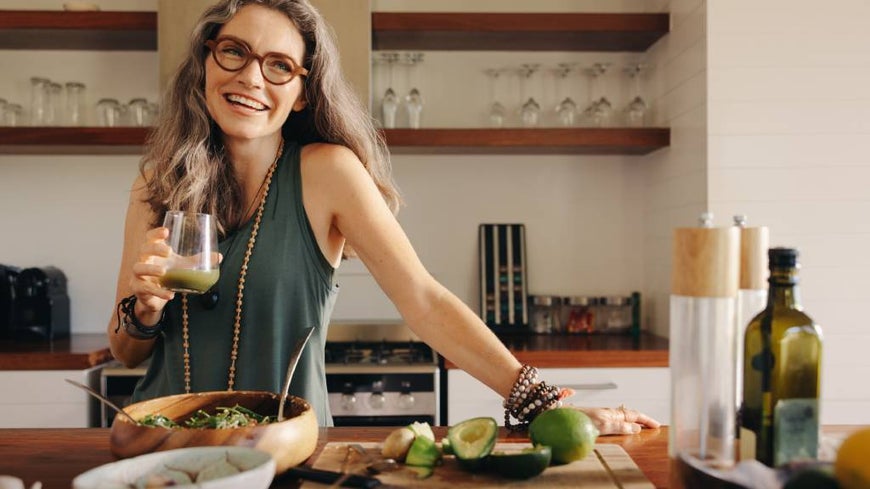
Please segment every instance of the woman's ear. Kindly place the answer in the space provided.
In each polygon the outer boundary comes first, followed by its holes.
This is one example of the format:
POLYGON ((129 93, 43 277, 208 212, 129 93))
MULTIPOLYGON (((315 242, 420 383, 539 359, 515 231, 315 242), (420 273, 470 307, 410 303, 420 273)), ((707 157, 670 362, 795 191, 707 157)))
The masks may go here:
POLYGON ((307 105, 307 101, 304 92, 304 90, 300 95, 296 101, 293 106, 293 111, 294 111, 298 112, 303 110, 307 105))

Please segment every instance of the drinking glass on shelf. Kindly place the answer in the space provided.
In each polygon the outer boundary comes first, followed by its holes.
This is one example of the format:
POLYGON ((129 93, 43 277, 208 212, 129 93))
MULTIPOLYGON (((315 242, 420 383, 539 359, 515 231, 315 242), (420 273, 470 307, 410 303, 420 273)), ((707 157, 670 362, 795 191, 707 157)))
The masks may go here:
POLYGON ((387 65, 388 75, 388 86, 381 101, 382 115, 382 120, 384 128, 394 128, 396 112, 398 107, 398 98, 393 88, 394 82, 393 78, 394 66, 399 58, 399 54, 395 52, 386 52, 381 54, 381 61, 387 65))
POLYGON ((50 126, 59 125, 62 111, 62 87, 59 83, 49 82, 46 87, 45 110, 45 125, 50 126))
POLYGON ((408 115, 409 128, 419 129, 421 125, 421 116, 424 103, 422 96, 416 87, 413 74, 418 64, 422 62, 423 58, 423 53, 419 52, 404 53, 404 61, 408 66, 407 70, 409 91, 405 98, 405 104, 408 115))
POLYGON ((518 71, 520 78, 520 82, 523 102, 520 109, 521 122, 524 127, 535 127, 539 124, 541 110, 540 106, 531 94, 531 84, 533 75, 537 72, 540 66, 539 64, 522 64, 518 71))
POLYGON ((485 69, 484 74, 489 78, 490 103, 488 113, 488 119, 490 127, 500 128, 504 126, 506 113, 506 109, 499 101, 499 80, 504 71, 501 69, 485 69))
POLYGON ((566 87, 566 81, 571 73, 575 69, 576 65, 571 63, 559 63, 554 71, 556 78, 557 88, 558 94, 565 94, 565 98, 556 106, 555 111, 558 117, 560 124, 565 127, 572 127, 575 123, 575 118, 577 110, 577 104, 570 96, 566 87))
POLYGON ((178 292, 201 294, 210 289, 218 281, 220 256, 217 239, 216 225, 213 217, 207 214, 178 211, 167 211, 162 225, 170 231, 166 241, 172 251, 166 263, 166 272, 159 280, 163 287, 178 292))
POLYGON ((646 119, 649 112, 649 105, 641 95, 641 81, 642 73, 647 71, 648 66, 642 63, 636 63, 628 66, 625 70, 629 77, 632 84, 633 98, 625 108, 627 125, 633 127, 641 127, 646 125, 646 119))
POLYGON ((609 124, 613 109, 612 103, 609 100, 604 92, 604 85, 603 78, 609 68, 611 63, 598 62, 593 64, 590 68, 586 70, 586 74, 591 78, 590 89, 592 103, 585 109, 584 113, 593 126, 599 127, 604 126, 609 124))
POLYGON ((5 113, 7 109, 8 103, 6 99, 0 98, 0 126, 6 125, 5 124, 5 113))
POLYGON ((133 98, 128 105, 130 111, 129 116, 130 125, 141 127, 148 125, 148 113, 147 113, 149 102, 144 98, 133 98))
POLYGON ((97 112, 99 125, 105 127, 114 127, 120 125, 121 114, 121 106, 117 99, 111 98, 103 98, 98 101, 97 106, 97 112))
POLYGON ((7 126, 14 127, 20 125, 22 122, 22 118, 23 108, 20 104, 16 104, 12 103, 7 105, 4 114, 4 119, 3 123, 7 126))
POLYGON ((84 126, 84 98, 85 84, 78 82, 68 82, 65 84, 66 94, 66 121, 69 126, 84 126))
POLYGON ((49 79, 40 77, 31 77, 31 113, 30 122, 32 126, 41 126, 45 124, 46 120, 47 100, 47 96, 50 90, 49 85, 51 83, 49 79))

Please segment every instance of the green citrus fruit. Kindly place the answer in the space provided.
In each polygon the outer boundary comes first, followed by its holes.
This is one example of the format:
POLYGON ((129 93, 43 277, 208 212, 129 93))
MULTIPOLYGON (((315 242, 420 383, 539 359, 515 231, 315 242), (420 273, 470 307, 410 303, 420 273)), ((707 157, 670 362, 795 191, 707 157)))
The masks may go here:
POLYGON ((550 447, 541 445, 534 447, 529 447, 521 451, 513 452, 495 452, 491 453, 486 462, 487 467, 493 472, 504 477, 516 479, 527 479, 538 475, 544 471, 550 464, 552 456, 552 451, 550 447))
POLYGON ((552 448, 552 463, 557 464, 564 464, 583 459, 592 451, 599 432, 589 417, 580 411, 573 408, 564 407, 546 411, 537 416, 529 426, 529 437, 535 445, 545 445, 552 448))

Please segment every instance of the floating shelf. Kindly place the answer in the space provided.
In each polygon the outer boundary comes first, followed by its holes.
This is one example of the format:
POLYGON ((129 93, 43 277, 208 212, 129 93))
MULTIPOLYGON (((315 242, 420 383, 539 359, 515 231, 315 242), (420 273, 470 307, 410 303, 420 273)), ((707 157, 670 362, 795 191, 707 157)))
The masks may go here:
POLYGON ((0 153, 7 154, 141 154, 142 147, 151 128, 145 127, 0 127, 0 153))
POLYGON ((459 129, 387 129, 383 132, 392 153, 399 154, 555 154, 642 155, 670 145, 670 128, 552 128, 530 129, 513 128, 501 129, 483 129, 463 128, 459 129))
POLYGON ((0 10, 0 49, 102 50, 118 50, 157 51, 157 12, 109 11, 82 12, 78 11, 50 11, 0 10))
POLYGON ((416 50, 492 50, 539 51, 543 50, 574 51, 645 51, 669 31, 669 15, 665 13, 657 14, 571 13, 410 13, 374 12, 372 16, 373 50, 411 49, 416 50))

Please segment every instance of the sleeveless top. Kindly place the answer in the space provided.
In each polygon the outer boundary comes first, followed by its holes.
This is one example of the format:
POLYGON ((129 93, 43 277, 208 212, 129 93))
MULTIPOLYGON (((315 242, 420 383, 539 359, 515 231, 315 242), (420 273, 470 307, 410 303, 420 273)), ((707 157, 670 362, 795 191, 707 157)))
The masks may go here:
MULTIPOLYGON (((290 389, 291 394, 305 399, 313 406, 320 426, 333 425, 327 399, 324 347, 329 320, 338 292, 333 268, 320 251, 303 206, 299 145, 288 140, 272 179, 257 237, 249 263, 244 292, 234 390, 259 390, 279 393, 285 379, 290 355, 303 331, 313 325, 315 329, 299 360, 290 389)), ((219 300, 212 310, 205 309, 197 295, 188 294, 191 392, 227 390, 238 282, 241 266, 253 226, 253 218, 218 244, 223 257, 218 284, 219 300)), ((184 372, 181 309, 181 292, 167 304, 165 333, 156 340, 147 374, 137 383, 133 396, 133 402, 156 397, 184 393, 184 372)))

